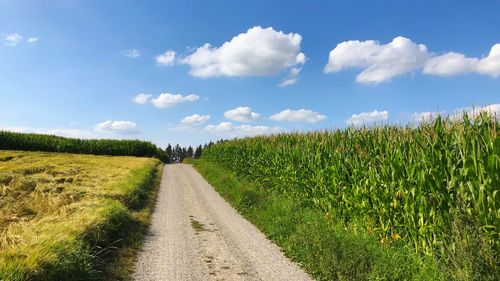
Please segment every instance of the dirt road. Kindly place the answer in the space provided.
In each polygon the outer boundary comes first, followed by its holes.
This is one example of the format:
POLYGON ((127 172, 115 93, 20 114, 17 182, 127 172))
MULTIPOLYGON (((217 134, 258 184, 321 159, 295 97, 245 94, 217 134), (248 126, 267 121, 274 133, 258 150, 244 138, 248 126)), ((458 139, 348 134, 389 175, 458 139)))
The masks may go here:
POLYGON ((272 243, 254 226, 237 213, 202 177, 198 172, 188 164, 165 165, 156 208, 152 218, 150 233, 147 237, 136 267, 135 280, 246 280, 312 280, 298 266, 287 259, 276 245, 272 243))

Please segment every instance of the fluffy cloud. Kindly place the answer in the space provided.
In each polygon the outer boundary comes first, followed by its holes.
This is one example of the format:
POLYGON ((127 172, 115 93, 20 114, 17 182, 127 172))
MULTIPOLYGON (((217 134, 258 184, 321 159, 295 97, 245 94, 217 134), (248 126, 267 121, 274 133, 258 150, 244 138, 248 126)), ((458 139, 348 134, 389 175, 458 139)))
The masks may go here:
POLYGON ((95 126, 95 132, 110 133, 130 134, 134 134, 139 132, 136 123, 129 121, 113 121, 109 120, 100 123, 95 126))
POLYGON ((17 46, 17 45, 23 38, 20 34, 16 33, 11 33, 13 34, 7 34, 5 37, 6 45, 9 46, 17 46))
POLYGON ((495 44, 491 49, 489 55, 486 57, 480 60, 477 65, 477 72, 483 74, 491 76, 496 78, 500 76, 500 44, 495 44))
POLYGON ((357 81, 361 83, 377 83, 387 81, 394 77, 399 76, 417 70, 422 69, 423 73, 428 75, 449 76, 473 72, 496 77, 500 76, 500 44, 496 44, 492 47, 488 56, 483 59, 467 57, 463 54, 453 52, 449 52, 442 55, 437 55, 428 52, 427 47, 422 44, 417 44, 407 38, 399 36, 395 38, 389 44, 381 44, 375 40, 360 41, 356 40, 346 41, 339 44, 330 52, 328 62, 324 69, 326 73, 338 72, 348 68, 362 68, 361 73, 357 75, 357 81))
POLYGON ((282 81, 282 82, 277 85, 280 87, 286 87, 292 85, 293 85, 297 82, 297 78, 289 78, 291 79, 286 79, 282 81))
POLYGON ((295 68, 291 68, 290 71, 290 77, 297 77, 302 69, 301 68, 293 67, 295 68))
POLYGON ((164 53, 159 55, 155 57, 155 61, 160 65, 170 66, 173 65, 176 57, 176 52, 174 51, 169 50, 164 53))
POLYGON ((128 49, 130 50, 125 50, 121 52, 123 55, 129 58, 136 58, 140 56, 141 56, 141 54, 140 50, 134 49, 128 49))
POLYGON ((460 120, 462 119, 464 114, 466 113, 467 114, 469 118, 474 118, 480 115, 481 113, 486 112, 495 116, 500 119, 500 104, 491 104, 481 107, 468 107, 456 109, 453 114, 450 115, 450 118, 454 120, 460 120))
POLYGON ((376 111, 368 112, 364 112, 357 114, 353 114, 350 118, 346 120, 347 124, 357 126, 375 122, 387 121, 389 115, 387 111, 380 111, 374 110, 376 111))
POLYGON ((194 129, 199 130, 199 127, 209 119, 210 119, 210 115, 206 115, 195 114, 184 117, 179 124, 169 127, 169 130, 173 132, 191 131, 194 129))
POLYGON ((203 123, 210 119, 210 115, 206 115, 192 114, 194 115, 187 116, 181 120, 181 124, 188 125, 198 125, 203 123))
POLYGON ((150 94, 141 93, 139 94, 133 98, 133 102, 139 104, 145 104, 149 102, 150 102, 152 95, 150 94))
POLYGON ((294 67, 290 69, 288 78, 283 80, 280 84, 277 85, 280 87, 286 87, 294 84, 297 82, 299 73, 302 69, 300 68, 294 67))
POLYGON ((38 37, 37 37, 29 37, 27 41, 29 42, 27 43, 35 43, 40 40, 39 39, 38 37))
POLYGON ((207 43, 197 49, 190 55, 184 58, 181 62, 190 66, 190 74, 197 77, 230 76, 264 76, 276 74, 286 69, 305 63, 306 58, 304 54, 300 52, 300 47, 302 38, 300 34, 294 33, 290 33, 286 34, 280 31, 276 31, 272 28, 263 28, 259 26, 252 27, 245 33, 241 33, 219 47, 213 47, 207 43))
POLYGON ((328 117, 317 112, 311 110, 303 109, 295 110, 287 109, 282 111, 271 116, 270 119, 277 121, 286 121, 301 122, 314 123, 322 121, 328 117))
POLYGON ((447 76, 451 76, 463 73, 470 72, 474 70, 479 60, 475 58, 468 58, 462 54, 453 52, 449 52, 449 53, 431 58, 427 61, 423 69, 423 73, 433 75, 447 76))
POLYGON ((152 104, 156 107, 161 108, 171 107, 180 103, 187 102, 193 102, 198 100, 200 96, 194 95, 188 95, 184 96, 179 94, 163 93, 156 98, 152 98, 151 100, 152 104))
POLYGON ((162 108, 171 107, 176 105, 180 103, 189 102, 193 102, 199 100, 199 96, 195 95, 188 95, 184 96, 180 94, 162 93, 157 97, 155 98, 150 94, 141 93, 137 95, 131 100, 135 103, 139 104, 143 104, 152 103, 155 107, 162 108))
POLYGON ((220 136, 231 137, 236 137, 251 136, 269 134, 284 131, 284 129, 279 127, 258 126, 244 125, 234 125, 230 122, 222 122, 217 125, 208 125, 203 129, 208 133, 220 136))
POLYGON ((304 53, 298 53, 296 57, 296 63, 297 65, 301 65, 305 63, 306 61, 306 57, 304 53))
POLYGON ((260 118, 260 114, 254 112, 253 113, 251 108, 249 107, 239 107, 234 109, 226 111, 223 116, 231 120, 243 122, 252 122, 260 118))
POLYGON ((364 69, 357 77, 357 81, 361 83, 377 83, 389 80, 394 77, 410 72, 423 66, 428 57, 427 48, 424 44, 416 44, 407 38, 399 36, 395 38, 388 44, 382 45, 378 42, 373 40, 361 41, 356 40, 343 42, 339 44, 330 52, 328 63, 323 70, 327 73, 337 72, 347 68, 357 67, 364 69))
POLYGON ((439 116, 443 115, 447 112, 444 111, 440 111, 442 112, 416 112, 412 114, 412 120, 418 122, 426 122, 431 121, 438 117, 439 116))
POLYGON ((445 76, 451 76, 466 73, 476 73, 490 76, 496 78, 500 76, 500 44, 495 44, 491 49, 489 55, 481 59, 477 58, 470 58, 460 53, 450 52, 440 56, 436 56, 428 60, 423 70, 425 74, 445 76))
POLYGON ((210 115, 206 115, 192 114, 194 115, 187 116, 182 119, 178 124, 170 126, 169 127, 168 129, 173 132, 193 131, 194 130, 198 131, 199 130, 199 126, 203 124, 210 119, 210 115))
POLYGON ((486 106, 478 107, 469 107, 459 108, 452 111, 452 113, 447 113, 446 111, 424 112, 416 112, 412 114, 412 118, 414 121, 421 122, 432 121, 439 116, 443 116, 443 118, 449 117, 452 120, 456 120, 461 121, 465 112, 469 118, 473 118, 477 117, 480 113, 486 112, 500 118, 500 104, 491 104, 486 106))

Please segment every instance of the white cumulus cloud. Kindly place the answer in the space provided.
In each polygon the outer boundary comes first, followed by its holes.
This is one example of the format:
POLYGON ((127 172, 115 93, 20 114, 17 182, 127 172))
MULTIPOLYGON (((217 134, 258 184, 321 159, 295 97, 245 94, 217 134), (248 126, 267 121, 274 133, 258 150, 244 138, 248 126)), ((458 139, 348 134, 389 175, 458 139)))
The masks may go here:
POLYGON ((293 85, 297 82, 297 78, 289 78, 291 79, 286 79, 282 81, 282 82, 277 85, 280 87, 287 87, 291 85, 293 85))
POLYGON ((180 103, 189 102, 193 102, 199 100, 200 97, 196 95, 188 95, 184 96, 180 94, 162 93, 156 97, 150 94, 141 93, 137 95, 131 100, 135 103, 139 104, 143 104, 152 103, 155 107, 162 108, 171 107, 176 105, 180 103))
POLYGON ((183 59, 182 63, 189 65, 191 75, 198 77, 229 76, 264 76, 273 75, 289 68, 304 64, 306 59, 304 54, 300 52, 302 36, 296 33, 290 33, 286 34, 281 31, 275 31, 272 27, 264 28, 256 26, 243 33, 241 33, 219 47, 214 47, 207 43, 197 49, 191 54, 183 59))
POLYGON ((286 79, 282 81, 282 82, 277 85, 280 87, 287 87, 293 85, 297 82, 297 78, 289 78, 291 79, 286 79))
POLYGON ((331 73, 350 68, 359 68, 363 70, 357 76, 357 81, 361 83, 378 83, 390 80, 392 78, 398 76, 417 70, 422 70, 423 74, 429 75, 446 76, 453 76, 466 73, 476 73, 491 76, 495 78, 500 76, 500 44, 496 44, 492 47, 488 56, 482 58, 468 57, 463 54, 455 52, 448 52, 441 55, 437 55, 428 51, 426 46, 422 44, 418 44, 407 38, 399 36, 395 38, 389 44, 381 44, 377 41, 371 40, 364 41, 352 40, 339 43, 335 48, 330 51, 328 62, 324 69, 325 73, 331 73))
POLYGON ((150 94, 140 93, 133 98, 133 102, 139 104, 145 104, 150 102, 152 95, 150 94))
POLYGON ((464 114, 466 113, 467 114, 469 118, 474 118, 480 115, 481 113, 486 112, 498 118, 500 118, 500 104, 491 104, 486 106, 478 107, 468 107, 456 109, 453 114, 449 115, 452 120, 460 120, 462 119, 464 114))
POLYGON ((35 43, 40 40, 39 39, 38 37, 37 37, 29 37, 27 41, 29 42, 27 43, 35 43))
POLYGON ((4 39, 5 39, 6 42, 4 43, 8 46, 12 46, 13 47, 17 46, 17 45, 23 38, 20 34, 16 33, 11 33, 13 34, 7 34, 4 39))
POLYGON ((290 69, 289 73, 289 77, 285 79, 280 83, 277 85, 280 87, 286 87, 294 84, 297 82, 299 73, 303 69, 296 67, 294 67, 290 69))
POLYGON ((405 37, 400 36, 395 38, 389 44, 381 44, 377 41, 371 40, 363 41, 353 40, 340 43, 330 52, 328 63, 323 70, 327 73, 337 72, 347 68, 363 68, 362 72, 357 77, 357 81, 361 83, 377 83, 389 80, 394 77, 410 72, 423 66, 429 56, 425 45, 421 44, 417 44, 405 37))
POLYGON ((209 133, 215 135, 227 137, 236 137, 251 136, 269 134, 276 133, 284 131, 284 129, 279 127, 258 126, 246 125, 235 125, 230 122, 222 122, 217 125, 208 125, 203 129, 209 133))
POLYGON ((174 51, 168 50, 168 51, 155 57, 155 61, 160 65, 170 66, 174 64, 176 56, 176 52, 174 51))
POLYGON ((161 108, 171 107, 180 103, 189 102, 193 102, 198 100, 200 96, 194 95, 188 95, 184 96, 180 94, 163 93, 158 96, 159 97, 153 98, 151 100, 152 104, 156 107, 161 108))
POLYGON ((452 52, 450 52, 443 55, 433 57, 428 60, 425 65, 423 69, 423 73, 426 74, 445 76, 451 76, 472 71, 474 70, 479 60, 475 58, 467 58, 463 54, 452 52))
POLYGON ((348 119, 346 121, 347 124, 357 126, 375 122, 380 122, 388 120, 389 115, 388 111, 379 111, 375 110, 371 112, 362 112, 358 114, 354 114, 348 119))
POLYGON ((188 125, 198 125, 203 123, 210 119, 210 115, 204 115, 195 114, 188 116, 184 117, 181 121, 181 124, 188 125))
POLYGON ((129 121, 114 121, 108 120, 98 124, 94 127, 96 132, 109 133, 132 134, 134 134, 139 132, 136 123, 129 121))
POLYGON ((252 122, 260 118, 261 115, 251 111, 253 110, 249 107, 237 107, 237 108, 230 110, 229 110, 224 113, 224 117, 231 120, 243 122, 252 122))
POLYGON ((442 116, 446 114, 446 112, 444 111, 430 111, 426 112, 416 112, 412 114, 412 120, 418 122, 427 122, 432 121, 439 116, 442 116))
POLYGON ((174 125, 171 125, 169 128, 170 131, 175 132, 191 131, 196 130, 197 132, 200 128, 200 126, 210 119, 210 115, 206 115, 194 114, 184 117, 178 124, 174 125))
POLYGON ((496 44, 492 47, 488 56, 480 60, 477 65, 477 72, 494 77, 496 78, 500 76, 500 43, 496 44))
POLYGON ((295 110, 287 109, 282 111, 271 116, 270 119, 277 121, 288 121, 297 122, 316 123, 324 120, 328 117, 317 112, 311 110, 303 109, 295 110))
POLYGON ((141 54, 140 50, 134 49, 128 49, 130 50, 125 50, 121 52, 122 54, 123 55, 129 58, 136 58, 141 56, 141 54))
POLYGON ((449 113, 445 111, 414 112, 411 117, 414 121, 421 122, 425 122, 432 121, 439 116, 441 116, 444 118, 450 118, 451 120, 460 121, 463 119, 463 115, 467 114, 469 118, 474 118, 480 115, 481 113, 486 112, 500 119, 500 104, 491 104, 483 106, 476 107, 466 107, 458 108, 453 110, 449 113))
POLYGON ((300 68, 294 67, 290 69, 290 77, 297 77, 302 69, 300 68))
POLYGON ((495 44, 491 49, 489 55, 483 58, 466 57, 464 54, 452 52, 430 58, 423 69, 424 74, 447 76, 452 76, 467 73, 476 73, 490 76, 496 78, 500 76, 500 44, 495 44))

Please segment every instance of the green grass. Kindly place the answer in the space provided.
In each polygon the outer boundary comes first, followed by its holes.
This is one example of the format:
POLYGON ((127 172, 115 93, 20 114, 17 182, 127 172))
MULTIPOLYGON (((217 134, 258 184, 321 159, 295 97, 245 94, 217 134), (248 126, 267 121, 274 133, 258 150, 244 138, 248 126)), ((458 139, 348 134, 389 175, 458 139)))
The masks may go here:
POLYGON ((257 184, 242 179, 227 169, 215 164, 201 160, 195 163, 197 170, 213 185, 216 190, 240 212, 272 240, 280 246, 288 257, 300 263, 305 270, 318 280, 437 280, 442 279, 439 269, 432 258, 418 255, 411 248, 394 241, 389 245, 380 243, 376 237, 355 228, 344 228, 331 222, 326 215, 301 198, 289 197, 284 197, 277 193, 261 187, 257 184))
POLYGON ((187 164, 194 164, 195 160, 194 158, 188 157, 189 158, 184 158, 182 163, 187 164))
POLYGON ((282 134, 273 136, 240 139, 215 145, 204 151, 201 162, 195 165, 224 196, 245 214, 271 238, 283 247, 288 254, 298 260, 316 277, 323 280, 357 280, 361 279, 386 280, 448 279, 453 280, 494 280, 500 274, 498 263, 500 212, 498 196, 500 188, 500 143, 497 118, 485 114, 470 120, 467 116, 458 121, 440 119, 414 127, 396 127, 353 128, 326 132, 282 134), (219 180, 209 175, 221 169, 219 180), (240 186, 246 180, 248 186, 240 186))
POLYGON ((138 244, 141 236, 131 226, 140 222, 147 224, 148 202, 157 184, 159 160, 147 158, 98 156, 52 153, 9 151, 0 151, 0 245, 0 280, 39 280, 102 279, 105 275, 126 279, 125 269, 111 273, 110 266, 119 254, 118 247, 135 244, 126 238, 135 235, 138 244), (147 213, 141 221, 140 216, 141 211, 147 213))
POLYGON ((146 188, 147 192, 140 203, 142 207, 130 210, 130 221, 122 229, 118 236, 120 240, 114 246, 117 251, 112 251, 106 260, 107 264, 104 270, 104 279, 109 280, 131 280, 135 264, 139 251, 143 244, 143 240, 149 229, 150 221, 156 202, 157 193, 159 189, 163 169, 163 165, 157 165, 156 174, 154 178, 154 182, 146 188))

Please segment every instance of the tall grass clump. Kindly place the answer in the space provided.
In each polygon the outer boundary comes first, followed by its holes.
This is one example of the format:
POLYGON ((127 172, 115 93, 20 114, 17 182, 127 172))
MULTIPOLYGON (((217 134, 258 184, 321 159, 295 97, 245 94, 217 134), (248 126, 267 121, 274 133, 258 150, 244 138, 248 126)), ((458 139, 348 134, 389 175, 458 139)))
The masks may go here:
POLYGON ((15 150, 34 151, 57 152, 83 154, 121 156, 155 157, 159 159, 163 162, 167 162, 166 155, 163 150, 150 142, 137 140, 122 140, 100 139, 81 139, 69 138, 51 135, 35 134, 20 133, 4 131, 0 131, 0 150, 15 150))
POLYGON ((345 229, 360 229, 373 236, 382 244, 403 243, 421 255, 434 258, 451 270, 447 274, 451 279, 478 280, 477 276, 494 276, 498 271, 500 216, 500 140, 498 136, 498 119, 494 116, 484 113, 472 118, 465 115, 459 121, 439 117, 432 121, 415 126, 353 127, 340 130, 308 133, 291 133, 240 139, 217 144, 207 149, 202 156, 203 161, 220 165, 232 171, 237 175, 288 198, 302 198, 304 205, 313 206, 323 212, 325 219, 345 229))

